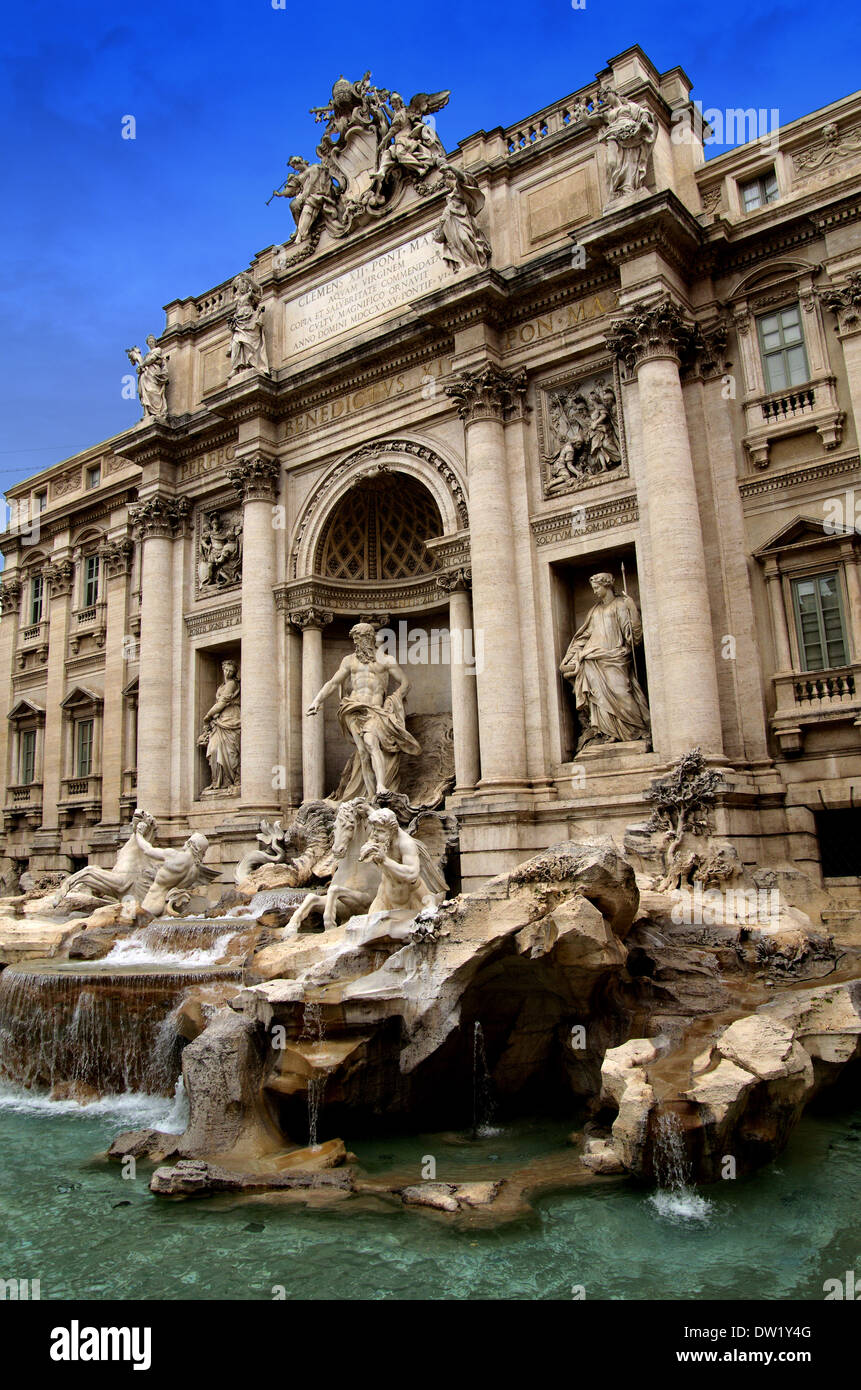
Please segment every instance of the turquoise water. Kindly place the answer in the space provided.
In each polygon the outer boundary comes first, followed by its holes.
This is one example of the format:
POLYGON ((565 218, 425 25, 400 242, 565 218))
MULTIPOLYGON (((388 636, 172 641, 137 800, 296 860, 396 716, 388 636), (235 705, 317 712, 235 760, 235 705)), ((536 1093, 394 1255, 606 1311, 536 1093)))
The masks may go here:
MULTIPOLYGON (((861 1214, 857 1197, 861 1134, 861 1112, 805 1117, 779 1162, 753 1178, 701 1190, 709 1206, 663 1211, 648 1190, 621 1181, 539 1198, 533 1213, 507 1226, 457 1229, 440 1216, 388 1206, 363 1197, 326 1210, 222 1198, 173 1203, 157 1200, 147 1191, 150 1169, 141 1164, 136 1181, 124 1181, 119 1167, 97 1157, 118 1131, 146 1124, 181 1129, 180 1111, 171 1103, 130 1096, 88 1107, 23 1098, 0 1092, 0 1278, 40 1278, 42 1299, 272 1299, 275 1285, 295 1299, 571 1299, 573 1285, 584 1285, 587 1299, 823 1299, 823 1281, 861 1267, 861 1214)), ((502 1176, 507 1166, 562 1146, 567 1127, 525 1122, 467 1146, 455 1136, 401 1137, 351 1143, 367 1172, 419 1172, 423 1155, 434 1153, 442 1181, 502 1176)))

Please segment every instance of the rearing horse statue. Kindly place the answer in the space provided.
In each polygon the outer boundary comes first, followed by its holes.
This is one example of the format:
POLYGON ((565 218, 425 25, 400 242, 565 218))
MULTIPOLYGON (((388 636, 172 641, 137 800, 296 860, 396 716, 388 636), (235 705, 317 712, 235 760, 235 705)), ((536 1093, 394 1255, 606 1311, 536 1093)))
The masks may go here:
POLYGON ((381 873, 379 865, 360 861, 359 854, 367 838, 367 817, 372 808, 364 798, 359 797, 341 803, 336 815, 333 830, 332 856, 337 860, 337 866, 326 894, 307 894, 282 931, 292 933, 313 913, 322 911, 324 929, 336 926, 339 915, 342 920, 366 912, 380 887, 381 873))

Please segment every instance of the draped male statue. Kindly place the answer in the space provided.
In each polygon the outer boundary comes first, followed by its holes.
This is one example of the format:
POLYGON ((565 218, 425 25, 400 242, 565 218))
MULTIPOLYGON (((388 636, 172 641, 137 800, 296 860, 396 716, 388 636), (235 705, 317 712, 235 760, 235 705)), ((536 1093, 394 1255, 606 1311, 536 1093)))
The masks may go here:
POLYGON ((636 677, 633 659, 634 645, 641 640, 642 628, 636 604, 628 594, 615 594, 613 578, 608 572, 591 576, 590 584, 597 599, 586 620, 575 633, 560 665, 560 671, 572 686, 582 727, 577 752, 588 744, 622 742, 649 738, 650 722, 648 704, 636 677))
POLYGON ((393 657, 377 649, 375 627, 360 621, 349 630, 356 652, 344 658, 335 674, 321 689, 306 712, 314 717, 326 698, 337 691, 340 696, 338 719, 344 735, 354 743, 356 751, 338 789, 337 798, 343 802, 363 793, 370 799, 398 790, 401 754, 417 755, 422 748, 405 727, 404 700, 411 686, 393 657), (390 675, 399 683, 390 696, 386 694, 390 675))

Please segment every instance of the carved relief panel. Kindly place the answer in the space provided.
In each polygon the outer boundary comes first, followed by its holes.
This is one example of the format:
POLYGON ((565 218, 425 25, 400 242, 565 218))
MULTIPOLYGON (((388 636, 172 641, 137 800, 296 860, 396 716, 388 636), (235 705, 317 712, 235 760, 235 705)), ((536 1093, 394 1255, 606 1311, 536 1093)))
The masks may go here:
POLYGON ((243 522, 242 509, 233 505, 232 498, 221 504, 217 502, 199 506, 196 518, 196 547, 195 597, 206 598, 241 586, 242 562, 242 536, 243 522))
POLYGON ((621 391, 617 365, 609 359, 577 374, 571 372, 543 384, 539 391, 538 427, 543 497, 550 497, 582 490, 628 474, 627 452, 621 406, 621 391))

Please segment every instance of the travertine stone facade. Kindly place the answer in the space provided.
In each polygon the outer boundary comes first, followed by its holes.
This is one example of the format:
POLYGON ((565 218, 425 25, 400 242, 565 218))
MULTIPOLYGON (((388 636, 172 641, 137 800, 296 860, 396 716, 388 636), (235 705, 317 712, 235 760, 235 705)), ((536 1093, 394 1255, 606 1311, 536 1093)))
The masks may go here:
POLYGON ((253 845, 256 825, 333 791, 351 754, 333 701, 306 713, 326 678, 350 651, 350 626, 373 620, 409 681, 406 718, 449 720, 463 880, 468 887, 571 833, 620 830, 643 813, 646 783, 697 743, 732 785, 715 816, 748 863, 794 862, 857 892, 861 763, 861 93, 707 161, 685 71, 660 72, 634 47, 579 91, 505 131, 490 124, 446 153, 421 119, 445 103, 445 91, 399 106, 366 82, 336 84, 316 165, 296 155, 283 200, 248 235, 276 242, 220 287, 170 302, 154 360, 166 393, 133 428, 15 486, 0 591, 0 764, 4 870, 111 862, 117 835, 138 802, 157 818, 165 840, 203 830, 226 866, 253 845), (651 739, 586 741, 561 660, 596 602, 590 579, 606 573, 642 620, 642 640, 620 655, 589 657, 609 693, 635 676, 648 701, 651 739), (241 774, 213 786, 200 731, 228 661, 241 676, 241 774), (640 133, 632 150, 615 140, 623 127, 640 133))

